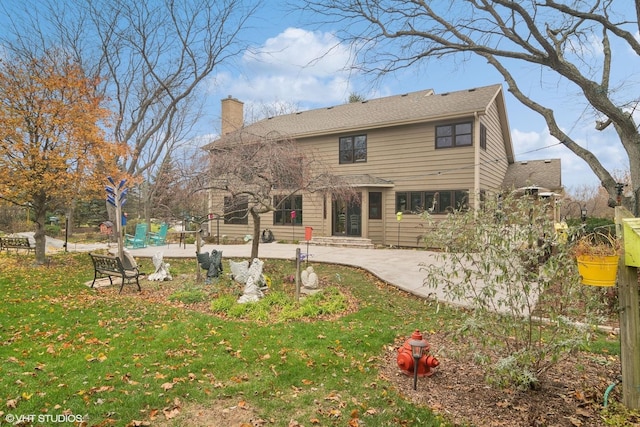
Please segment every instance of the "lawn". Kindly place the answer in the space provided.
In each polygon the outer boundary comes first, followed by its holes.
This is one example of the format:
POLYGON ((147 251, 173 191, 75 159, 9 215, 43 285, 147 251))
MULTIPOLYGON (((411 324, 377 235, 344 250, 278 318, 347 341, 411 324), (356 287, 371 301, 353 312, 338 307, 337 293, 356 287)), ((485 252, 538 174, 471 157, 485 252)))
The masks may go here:
MULTIPOLYGON (((181 408, 215 402, 227 408, 250 408, 261 419, 273 426, 289 426, 293 421, 305 425, 357 425, 360 420, 367 425, 441 425, 428 409, 406 401, 379 377, 377 367, 382 351, 400 335, 446 322, 441 312, 437 321, 431 318, 433 311, 425 302, 384 286, 362 271, 335 266, 316 266, 322 280, 335 280, 357 300, 357 310, 319 320, 302 319, 297 321, 263 322, 248 320, 232 320, 191 310, 179 303, 159 304, 140 297, 134 286, 126 286, 121 296, 113 291, 95 291, 84 284, 93 277, 90 259, 86 254, 60 254, 53 257, 49 268, 32 268, 29 256, 1 254, 0 259, 0 286, 4 303, 1 308, 0 385, 2 421, 11 416, 33 421, 57 419, 72 420, 81 415, 88 425, 104 426, 153 425, 173 418, 180 426, 181 408)), ((275 286, 292 286, 283 278, 293 273, 293 265, 280 260, 278 267, 267 267, 275 286)), ((171 270, 175 277, 195 272, 194 261, 171 260, 171 270)), ((160 291, 161 285, 143 280, 144 292, 160 291)), ((144 260, 142 269, 150 270, 150 260, 144 260)))
MULTIPOLYGON (((32 268, 30 255, 0 254, 0 288, 4 302, 0 309, 0 424, 10 419, 26 421, 21 425, 50 425, 82 419, 86 426, 196 425, 285 426, 433 426, 448 425, 426 407, 405 396, 381 371, 391 348, 414 330, 429 331, 454 331, 463 321, 466 313, 417 298, 386 285, 361 270, 338 266, 313 264, 321 282, 345 297, 339 305, 329 299, 328 309, 305 316, 297 304, 283 306, 274 301, 268 314, 256 310, 212 312, 210 303, 240 292, 227 277, 206 286, 195 281, 195 260, 170 260, 174 282, 142 282, 143 293, 128 285, 119 296, 117 288, 91 289, 84 284, 93 277, 91 262, 87 254, 56 254, 48 267, 32 268)), ((264 269, 272 284, 269 293, 293 296, 293 262, 266 260, 264 269)), ((603 336, 595 340, 593 348, 606 348, 611 355, 611 339, 603 336)), ((427 394, 430 378, 420 378, 418 393, 427 394)), ((144 272, 152 271, 151 260, 140 260, 144 272)))

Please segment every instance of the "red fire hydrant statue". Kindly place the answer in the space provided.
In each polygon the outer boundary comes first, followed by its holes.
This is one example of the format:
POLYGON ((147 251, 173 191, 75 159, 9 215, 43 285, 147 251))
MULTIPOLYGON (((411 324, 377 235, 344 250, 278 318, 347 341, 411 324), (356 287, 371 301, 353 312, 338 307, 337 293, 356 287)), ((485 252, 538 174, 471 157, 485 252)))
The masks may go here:
POLYGON ((433 369, 439 365, 439 361, 433 356, 429 355, 430 346, 426 340, 424 340, 420 330, 415 330, 412 334, 410 339, 405 342, 398 350, 397 363, 403 373, 409 376, 414 376, 414 357, 412 351, 412 343, 414 348, 420 348, 421 346, 419 357, 417 361, 417 376, 421 377, 430 376, 434 373, 433 369))

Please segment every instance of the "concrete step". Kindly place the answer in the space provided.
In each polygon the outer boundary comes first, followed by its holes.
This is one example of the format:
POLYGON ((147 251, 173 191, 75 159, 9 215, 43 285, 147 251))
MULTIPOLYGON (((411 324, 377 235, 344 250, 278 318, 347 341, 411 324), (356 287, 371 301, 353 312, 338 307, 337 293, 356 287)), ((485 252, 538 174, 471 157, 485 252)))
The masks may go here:
POLYGON ((309 243, 310 245, 323 246, 345 247, 364 248, 368 248, 372 249, 375 247, 371 240, 366 238, 357 237, 349 236, 330 236, 326 237, 313 237, 309 243))

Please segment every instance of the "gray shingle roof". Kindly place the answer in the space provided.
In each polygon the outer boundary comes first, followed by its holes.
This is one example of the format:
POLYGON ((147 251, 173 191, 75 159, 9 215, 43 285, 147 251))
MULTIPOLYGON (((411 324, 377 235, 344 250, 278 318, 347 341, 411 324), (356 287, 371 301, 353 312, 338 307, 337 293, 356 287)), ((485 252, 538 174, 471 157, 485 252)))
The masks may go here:
MULTIPOLYGON (((240 138, 245 139, 250 135, 260 136, 273 135, 296 138, 384 127, 444 119, 484 112, 487 108, 501 92, 502 87, 500 84, 441 94, 435 94, 433 90, 426 90, 369 100, 364 102, 350 103, 268 118, 242 128, 240 138)), ((239 135, 232 133, 224 137, 225 142, 231 142, 238 139, 239 135)))
POLYGON ((503 188, 507 190, 512 190, 527 187, 538 187, 555 191, 559 191, 562 189, 561 174, 561 163, 560 159, 550 159, 548 160, 533 160, 516 162, 509 165, 507 169, 503 183, 503 188))

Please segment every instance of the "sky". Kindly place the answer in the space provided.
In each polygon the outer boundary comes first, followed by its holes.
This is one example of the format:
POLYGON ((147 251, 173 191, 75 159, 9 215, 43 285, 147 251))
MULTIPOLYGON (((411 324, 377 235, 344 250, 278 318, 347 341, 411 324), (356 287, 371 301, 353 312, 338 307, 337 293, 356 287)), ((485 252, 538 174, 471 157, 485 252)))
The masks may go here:
MULTIPOLYGON (((208 80, 206 90, 207 102, 202 124, 208 128, 213 121, 213 132, 219 131, 220 111, 220 100, 230 95, 245 103, 245 112, 250 112, 262 105, 283 104, 297 110, 305 110, 346 103, 350 93, 357 93, 368 99, 427 89, 440 93, 462 90, 493 84, 503 84, 516 161, 560 158, 562 166, 562 183, 570 193, 586 187, 598 188, 599 181, 586 163, 550 136, 542 118, 521 104, 507 92, 502 76, 484 61, 473 59, 467 62, 441 61, 436 65, 424 65, 379 78, 344 70, 351 58, 348 46, 340 44, 335 36, 336 28, 326 25, 319 27, 306 24, 311 19, 289 13, 280 7, 281 3, 272 1, 254 19, 249 35, 254 47, 235 60, 233 66, 220 70, 208 80)), ((522 89, 536 95, 543 105, 553 108, 558 115, 560 124, 579 144, 593 152, 609 171, 624 171, 628 169, 627 156, 612 127, 603 132, 594 130, 594 117, 585 114, 585 100, 575 91, 563 95, 560 87, 541 87, 538 72, 523 68, 511 71, 520 77, 524 77, 522 89)), ((640 64, 637 56, 627 48, 628 58, 622 58, 628 65, 629 75, 624 78, 633 83, 636 91, 640 80, 633 70, 640 70, 640 64)), ((599 54, 596 47, 593 55, 599 54)))

